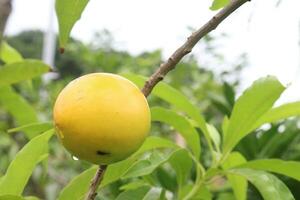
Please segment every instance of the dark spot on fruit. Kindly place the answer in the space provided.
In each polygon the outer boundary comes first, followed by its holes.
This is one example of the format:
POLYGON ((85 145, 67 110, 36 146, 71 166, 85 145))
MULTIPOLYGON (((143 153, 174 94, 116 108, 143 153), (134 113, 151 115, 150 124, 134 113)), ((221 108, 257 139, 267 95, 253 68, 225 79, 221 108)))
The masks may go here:
POLYGON ((109 155, 111 153, 107 152, 106 152, 98 150, 96 153, 98 154, 96 155, 103 155, 101 156, 105 155, 109 155))

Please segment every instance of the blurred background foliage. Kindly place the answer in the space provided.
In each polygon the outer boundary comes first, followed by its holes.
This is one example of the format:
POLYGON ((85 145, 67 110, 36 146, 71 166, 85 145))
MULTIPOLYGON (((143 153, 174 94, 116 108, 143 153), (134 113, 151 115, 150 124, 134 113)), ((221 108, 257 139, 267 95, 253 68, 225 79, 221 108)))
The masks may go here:
MULTIPOLYGON (((37 118, 41 121, 52 122, 52 108, 57 95, 64 86, 71 80, 84 74, 95 72, 126 73, 134 73, 149 77, 164 59, 160 50, 133 55, 128 52, 119 50, 115 46, 112 34, 105 30, 95 35, 92 43, 86 44, 72 38, 66 52, 62 55, 57 52, 55 56, 55 70, 49 75, 19 84, 13 85, 13 90, 22 96, 34 109, 37 113, 37 118)), ((208 54, 209 58, 229 66, 226 70, 217 73, 209 69, 217 66, 203 66, 198 63, 199 59, 196 54, 191 55, 186 58, 166 77, 165 81, 185 94, 203 113, 207 122, 214 124, 220 131, 222 122, 224 116, 230 116, 236 96, 235 92, 240 84, 239 74, 247 65, 247 57, 244 53, 233 63, 226 63, 222 55, 218 54, 215 44, 216 38, 208 35, 199 46, 208 54)), ((242 153, 248 161, 260 158, 280 158, 286 160, 300 160, 300 144, 299 123, 298 119, 295 118, 282 122, 265 126, 244 138, 236 149, 242 153)), ((25 194, 38 196, 42 199, 56 199, 59 192, 72 178, 88 168, 90 164, 72 159, 71 155, 65 151, 54 137, 50 143, 50 155, 47 162, 43 162, 35 170, 26 189, 25 194)), ((23 133, 7 133, 8 129, 19 126, 24 124, 15 120, 14 113, 1 104, 0 99, 0 176, 4 173, 14 156, 28 140, 23 133)), ((7 38, 7 42, 21 53, 24 58, 41 58, 43 39, 43 32, 36 30, 29 30, 7 38)), ((154 183, 170 191, 176 191, 176 179, 175 174, 167 165, 163 165, 149 177, 154 183)), ((223 179, 212 182, 211 188, 215 193, 214 199, 222 200, 233 199, 232 190, 223 179)), ((151 135, 159 135, 177 140, 173 129, 159 123, 153 123, 151 135)), ((125 181, 120 180, 105 188, 97 198, 114 199, 120 192, 119 186, 125 181)), ((299 183, 285 177, 280 177, 289 186, 296 199, 300 199, 299 183)), ((250 187, 248 194, 250 200, 262 199, 254 187, 250 187)), ((165 107, 170 106, 153 96, 149 98, 150 105, 160 105, 165 107)), ((209 166, 210 159, 203 150, 202 162, 209 166)), ((204 139, 202 144, 206 146, 204 139)))

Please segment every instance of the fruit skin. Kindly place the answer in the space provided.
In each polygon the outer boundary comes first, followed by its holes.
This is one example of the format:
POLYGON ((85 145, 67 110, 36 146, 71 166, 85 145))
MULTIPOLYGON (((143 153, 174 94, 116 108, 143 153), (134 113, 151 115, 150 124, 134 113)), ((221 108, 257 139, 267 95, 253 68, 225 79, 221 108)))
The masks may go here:
POLYGON ((137 87, 130 81, 118 75, 106 73, 92 73, 78 78, 69 83, 60 93, 54 105, 54 120, 59 139, 67 150, 73 155, 81 159, 97 164, 106 165, 125 159, 139 148, 147 136, 150 128, 150 123, 151 119, 149 107, 146 99, 137 87))

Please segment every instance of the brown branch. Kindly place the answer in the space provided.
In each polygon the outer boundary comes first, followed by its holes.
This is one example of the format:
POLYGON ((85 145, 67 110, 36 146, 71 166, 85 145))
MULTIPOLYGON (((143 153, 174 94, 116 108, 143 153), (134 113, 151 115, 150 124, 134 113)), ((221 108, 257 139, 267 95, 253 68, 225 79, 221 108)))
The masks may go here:
POLYGON ((6 25, 7 20, 10 14, 12 9, 11 0, 0 0, 0 45, 4 34, 4 30, 6 25))
MULTIPOLYGON (((177 49, 165 63, 162 63, 155 73, 148 79, 142 89, 142 93, 147 97, 158 82, 160 82, 168 72, 175 68, 175 67, 184 56, 191 52, 193 48, 196 44, 202 38, 217 27, 220 23, 243 4, 251 0, 231 0, 231 3, 220 11, 209 21, 199 29, 191 35, 183 45, 177 49)), ((87 195, 85 200, 94 200, 97 194, 96 191, 101 181, 106 168, 106 166, 100 166, 96 174, 91 183, 90 189, 87 195)))
POLYGON ((90 187, 86 197, 85 200, 94 200, 97 194, 97 192, 96 192, 98 188, 98 187, 101 182, 103 178, 104 173, 107 167, 107 165, 100 165, 93 179, 92 179, 90 187))
POLYGON ((199 41, 202 38, 210 32, 214 30, 219 24, 238 8, 245 3, 251 0, 232 0, 230 4, 225 7, 214 16, 205 24, 199 29, 193 33, 188 37, 187 41, 172 54, 166 62, 162 63, 158 69, 151 76, 146 82, 142 90, 142 91, 146 97, 150 94, 155 85, 162 80, 169 71, 173 70, 183 57, 191 52, 193 48, 199 41))

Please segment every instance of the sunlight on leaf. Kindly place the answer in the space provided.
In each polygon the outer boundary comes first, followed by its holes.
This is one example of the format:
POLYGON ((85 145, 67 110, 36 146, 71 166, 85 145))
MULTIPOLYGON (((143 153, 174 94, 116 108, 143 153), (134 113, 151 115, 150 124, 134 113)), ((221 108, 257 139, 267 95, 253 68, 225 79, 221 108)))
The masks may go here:
POLYGON ((225 154, 231 151, 234 146, 245 136, 250 133, 252 127, 260 117, 270 109, 283 92, 285 88, 275 77, 271 76, 267 76, 267 77, 256 80, 238 99, 235 104, 224 136, 223 150, 225 154))
POLYGON ((0 68, 0 86, 3 86, 12 84, 20 82, 26 80, 28 80, 41 75, 47 72, 49 72, 50 68, 49 66, 41 61, 37 60, 33 60, 27 59, 29 60, 24 60, 19 62, 15 62, 7 64, 0 68))
POLYGON ((245 169, 238 169, 230 170, 229 173, 230 173, 242 176, 249 180, 258 190, 261 194, 265 200, 275 200, 280 199, 289 200, 295 200, 295 199, 286 185, 280 180, 275 176, 267 172, 243 168, 245 169))
POLYGON ((241 165, 234 167, 237 168, 248 168, 260 170, 268 171, 276 173, 290 177, 300 181, 300 175, 299 171, 300 167, 300 162, 294 161, 286 161, 278 159, 263 159, 261 160, 256 160, 250 161, 241 165))
POLYGON ((212 10, 217 10, 226 6, 230 1, 231 0, 213 0, 213 2, 210 8, 212 10))
POLYGON ((212 125, 211 124, 207 124, 207 129, 211 139, 212 139, 213 142, 216 148, 216 149, 220 149, 221 140, 220 135, 220 134, 216 128, 212 125))
POLYGON ((0 58, 4 63, 8 63, 19 62, 23 60, 23 58, 21 54, 15 49, 11 47, 8 43, 4 42, 2 42, 0 50, 0 58))

